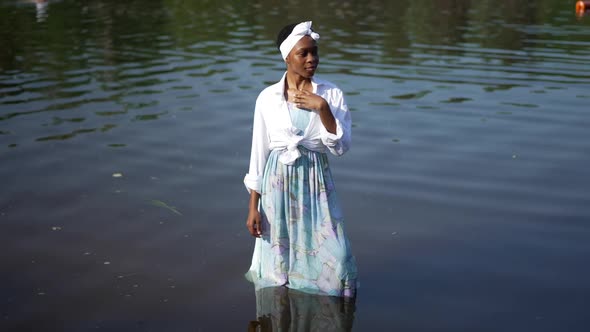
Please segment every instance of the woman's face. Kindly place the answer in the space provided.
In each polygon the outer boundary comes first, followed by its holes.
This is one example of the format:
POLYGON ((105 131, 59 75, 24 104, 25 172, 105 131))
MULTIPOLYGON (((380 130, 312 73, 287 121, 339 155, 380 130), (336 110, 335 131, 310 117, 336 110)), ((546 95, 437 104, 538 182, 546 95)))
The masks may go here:
POLYGON ((314 75, 319 63, 318 47, 315 40, 309 36, 304 36, 297 42, 287 57, 286 62, 288 71, 289 71, 305 78, 310 78, 314 75))

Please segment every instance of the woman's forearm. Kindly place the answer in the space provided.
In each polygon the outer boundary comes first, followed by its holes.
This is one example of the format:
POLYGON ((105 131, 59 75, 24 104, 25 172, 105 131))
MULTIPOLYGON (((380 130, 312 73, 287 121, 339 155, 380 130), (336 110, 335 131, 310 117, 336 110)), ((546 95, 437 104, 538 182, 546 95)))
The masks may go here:
POLYGON ((258 205, 260 197, 260 194, 254 190, 251 190, 250 195, 249 205, 249 209, 250 211, 254 210, 258 210, 258 205))
POLYGON ((328 132, 334 134, 336 133, 337 129, 336 121, 327 102, 324 101, 318 111, 322 123, 328 132))

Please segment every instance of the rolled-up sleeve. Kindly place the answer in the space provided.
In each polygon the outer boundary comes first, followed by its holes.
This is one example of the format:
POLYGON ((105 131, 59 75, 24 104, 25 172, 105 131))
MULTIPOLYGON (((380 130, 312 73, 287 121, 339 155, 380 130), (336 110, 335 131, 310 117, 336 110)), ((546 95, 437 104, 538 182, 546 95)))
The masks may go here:
POLYGON ((331 133, 322 125, 320 129, 320 137, 323 143, 332 154, 339 156, 343 155, 347 151, 349 150, 351 142, 351 116, 341 90, 337 89, 334 93, 333 99, 329 103, 331 110, 336 122, 336 133, 331 133))
POLYGON ((260 193, 261 189, 262 177, 267 159, 270 151, 269 148, 269 139, 266 125, 262 113, 263 98, 260 95, 257 100, 254 115, 251 151, 250 161, 248 173, 244 176, 244 183, 249 193, 253 190, 260 193))

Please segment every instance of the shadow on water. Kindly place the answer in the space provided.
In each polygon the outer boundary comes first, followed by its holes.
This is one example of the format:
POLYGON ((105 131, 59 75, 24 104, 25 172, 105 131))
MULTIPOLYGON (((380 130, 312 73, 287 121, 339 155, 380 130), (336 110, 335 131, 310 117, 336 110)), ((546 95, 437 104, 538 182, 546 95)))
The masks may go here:
POLYGON ((285 287, 269 287, 256 290, 256 305, 257 319, 248 323, 248 332, 297 331, 325 331, 342 332, 351 331, 353 326, 355 307, 354 301, 347 301, 342 298, 309 294, 289 289, 285 287))

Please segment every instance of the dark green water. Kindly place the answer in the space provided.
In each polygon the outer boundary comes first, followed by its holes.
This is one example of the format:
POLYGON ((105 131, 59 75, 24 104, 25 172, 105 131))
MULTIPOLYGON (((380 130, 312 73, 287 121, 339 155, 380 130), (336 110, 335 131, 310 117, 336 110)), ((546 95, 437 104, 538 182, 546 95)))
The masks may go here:
MULTIPOLYGON (((588 331, 590 291, 590 16, 575 17, 573 1, 320 1, 306 3, 287 1, 51 1, 45 8, 28 1, 0 1, 0 331, 74 331, 97 330, 154 331, 244 331, 256 316, 254 289, 242 276, 250 264, 253 241, 245 227, 248 195, 241 181, 247 169, 254 100, 261 89, 279 79, 285 69, 272 40, 284 24, 310 19, 321 36, 319 76, 337 83, 345 92, 354 119, 353 148, 345 157, 330 159, 346 217, 347 229, 359 267, 361 284, 355 310, 337 311, 328 320, 344 319, 356 331, 588 331)), ((308 315, 276 317, 284 324, 306 321, 314 326, 312 305, 330 306, 318 299, 278 298, 279 302, 308 315)))

